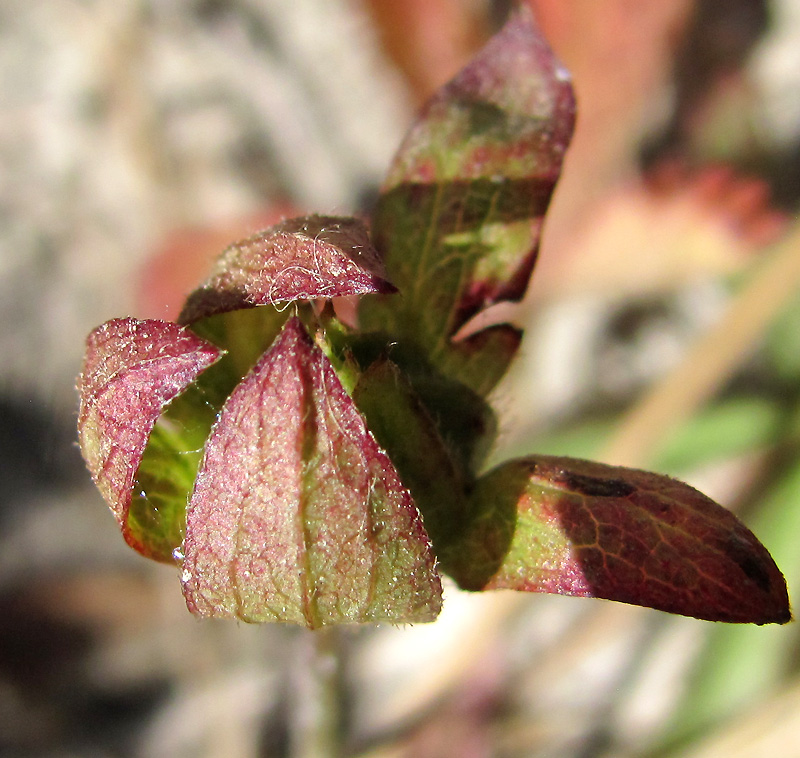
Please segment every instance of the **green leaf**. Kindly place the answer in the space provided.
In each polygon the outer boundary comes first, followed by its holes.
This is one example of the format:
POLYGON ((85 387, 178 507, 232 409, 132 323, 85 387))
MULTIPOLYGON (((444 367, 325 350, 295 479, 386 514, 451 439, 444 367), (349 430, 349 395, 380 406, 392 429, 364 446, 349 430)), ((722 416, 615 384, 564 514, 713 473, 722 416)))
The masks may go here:
POLYGON ((800 296, 789 302, 775 322, 767 332, 765 338, 765 351, 777 376, 795 386, 800 376, 800 296))
MULTIPOLYGON (((339 355, 355 363, 359 377, 374 365, 388 361, 397 366, 403 382, 407 382, 416 402, 421 402, 448 450, 456 466, 462 473, 466 481, 472 478, 473 472, 481 468, 495 438, 497 426, 495 414, 486 400, 473 388, 467 384, 444 374, 429 363, 423 353, 408 342, 397 343, 384 333, 336 332, 327 327, 326 337, 334 342, 339 355)), ((471 338, 482 342, 484 335, 492 335, 499 330, 487 329, 471 338)), ((473 379, 491 375, 495 369, 487 365, 486 372, 473 374, 473 379)), ((396 434, 402 435, 403 422, 398 419, 396 434)), ((402 408, 406 401, 396 399, 402 408)), ((414 426, 417 422, 409 418, 408 423, 414 426)), ((383 444, 391 446, 387 438, 383 444)), ((337 365, 337 372, 341 375, 341 369, 337 365)))
POLYGON ((375 362, 360 377, 353 394, 353 399, 367 419, 370 430, 388 453, 402 480, 411 491, 423 517, 425 526, 440 558, 461 530, 466 518, 465 472, 457 463, 443 440, 433 419, 407 379, 392 361, 384 359, 375 362))
POLYGON ((434 620, 441 607, 441 586, 427 534, 408 490, 403 486, 388 456, 380 449, 353 402, 342 387, 328 358, 309 338, 299 319, 291 318, 272 347, 234 391, 223 408, 209 438, 187 514, 183 587, 188 607, 197 615, 238 618, 249 622, 284 621, 315 628, 332 623, 377 621, 406 622, 434 620))
POLYGON ((185 537, 186 509, 189 494, 192 490, 202 452, 202 447, 213 422, 213 414, 196 402, 201 399, 198 391, 192 386, 167 406, 153 428, 135 474, 126 527, 126 538, 133 546, 146 546, 146 556, 164 562, 177 563, 177 552, 185 537), (190 427, 181 421, 188 415, 193 415, 190 427), (195 408, 198 412, 187 414, 188 408, 195 408))
POLYGON ((89 335, 79 386, 81 402, 78 425, 81 452, 98 488, 110 506, 129 544, 144 555, 161 560, 171 560, 172 547, 179 543, 174 530, 179 529, 182 513, 164 513, 162 522, 155 524, 148 520, 140 496, 132 506, 136 473, 155 423, 165 406, 188 387, 202 371, 219 359, 222 351, 176 324, 155 320, 140 321, 127 318, 108 321, 89 335))
POLYGON ((486 328, 462 340, 451 342, 448 350, 441 357, 439 364, 442 373, 449 377, 458 377, 462 383, 481 396, 486 397, 505 374, 510 362, 516 354, 522 339, 522 331, 507 324, 501 324, 486 328))
POLYGON ((268 305, 219 313, 194 322, 188 327, 196 334, 226 351, 226 355, 215 368, 214 382, 206 382, 206 392, 213 395, 215 405, 219 408, 241 379, 255 364, 274 341, 288 319, 297 313, 309 310, 309 304, 293 304, 290 308, 281 309, 268 305))
POLYGON ((749 623, 785 623, 790 617, 785 580, 767 551, 735 516, 686 484, 658 474, 567 458, 532 456, 502 465, 479 480, 472 497, 470 525, 460 547, 454 577, 465 589, 508 589, 605 598, 709 620, 749 623))
POLYGON ((376 298, 362 304, 361 321, 364 328, 384 331, 418 346, 438 368, 485 394, 496 380, 471 382, 469 374, 484 376, 490 366, 501 376, 517 349, 516 341, 498 332, 486 354, 476 345, 451 343, 451 337, 475 315, 496 302, 519 299, 525 290, 536 256, 542 220, 559 173, 574 122, 574 100, 568 76, 537 31, 530 12, 523 6, 467 67, 433 97, 407 135, 388 173, 372 222, 373 238, 392 280, 402 293, 400 297, 376 298), (466 351, 470 359, 453 357, 466 351))

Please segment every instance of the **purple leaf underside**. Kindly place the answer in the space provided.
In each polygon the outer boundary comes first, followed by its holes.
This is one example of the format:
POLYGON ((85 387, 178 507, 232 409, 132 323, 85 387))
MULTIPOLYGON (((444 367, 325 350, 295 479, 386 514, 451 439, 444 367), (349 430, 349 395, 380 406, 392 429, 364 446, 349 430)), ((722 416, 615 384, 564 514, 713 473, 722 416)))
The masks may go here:
POLYGON ((456 578, 466 589, 507 589, 604 598, 708 620, 748 623, 785 623, 791 619, 785 580, 766 549, 734 515, 686 484, 661 475, 568 458, 533 456, 504 464, 480 480, 472 498, 475 519, 459 550, 462 562, 456 578))
POLYGON ((441 607, 441 587, 427 535, 410 494, 401 483, 391 462, 375 441, 324 353, 311 341, 298 318, 291 318, 274 344, 228 399, 210 436, 187 514, 183 587, 189 609, 200 616, 233 617, 250 622, 275 621, 291 622, 314 628, 339 622, 406 622, 434 620, 441 607))
POLYGON ((230 247, 219 258, 209 279, 189 296, 179 317, 179 323, 188 324, 215 314, 262 305, 274 305, 284 302, 376 293, 391 293, 397 291, 387 279, 379 256, 373 247, 364 223, 352 218, 312 216, 287 220, 230 247))
POLYGON ((198 375, 221 357, 222 351, 176 324, 164 321, 123 318, 107 322, 89 334, 79 386, 81 403, 78 424, 80 449, 94 480, 132 546, 148 555, 147 549, 129 536, 127 524, 136 472, 153 428, 165 406, 195 380, 198 375))

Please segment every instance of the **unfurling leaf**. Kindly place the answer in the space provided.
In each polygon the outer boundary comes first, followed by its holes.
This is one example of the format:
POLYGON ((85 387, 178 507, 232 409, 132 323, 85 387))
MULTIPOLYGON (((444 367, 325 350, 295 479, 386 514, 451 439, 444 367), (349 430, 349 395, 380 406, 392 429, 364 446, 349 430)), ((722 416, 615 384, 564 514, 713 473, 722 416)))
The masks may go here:
POLYGON ((249 622, 288 621, 314 628, 339 622, 388 621, 400 622, 429 621, 437 617, 441 604, 441 587, 427 535, 413 501, 386 454, 379 447, 324 353, 311 341, 298 318, 290 318, 276 342, 229 397, 210 436, 187 514, 183 587, 189 609, 201 616, 235 617, 249 622))
POLYGON ((510 589, 604 598, 709 620, 762 624, 786 622, 791 619, 785 581, 768 552, 735 516, 690 486, 662 475, 568 458, 533 456, 505 463, 479 480, 472 497, 471 525, 458 549, 460 563, 453 573, 460 584, 467 589, 510 589))
POLYGON ((519 340, 509 327, 496 328, 490 336, 495 342, 482 353, 473 345, 453 344, 450 339, 469 319, 491 304, 522 297, 536 257, 542 220, 559 173, 574 121, 574 101, 569 77, 538 32, 529 11, 522 5, 499 34, 450 82, 431 99, 401 145, 384 184, 372 225, 374 240, 392 280, 403 297, 372 300, 362 305, 362 324, 418 343, 441 370, 470 384, 470 372, 485 373, 484 362, 503 371, 513 356, 519 340))
POLYGON ((396 292, 395 287, 388 281, 379 257, 371 243, 365 225, 354 218, 310 216, 287 220, 228 248, 218 260, 209 279, 189 296, 179 317, 179 323, 188 324, 216 314, 254 306, 301 300, 325 299, 376 292, 385 293, 396 292))
POLYGON ((180 326, 165 321, 125 319, 110 320, 90 334, 79 384, 81 403, 78 425, 81 452, 98 488, 110 506, 131 546, 150 557, 165 558, 130 531, 129 518, 136 472, 154 426, 164 407, 195 380, 197 375, 220 358, 221 351, 180 326))

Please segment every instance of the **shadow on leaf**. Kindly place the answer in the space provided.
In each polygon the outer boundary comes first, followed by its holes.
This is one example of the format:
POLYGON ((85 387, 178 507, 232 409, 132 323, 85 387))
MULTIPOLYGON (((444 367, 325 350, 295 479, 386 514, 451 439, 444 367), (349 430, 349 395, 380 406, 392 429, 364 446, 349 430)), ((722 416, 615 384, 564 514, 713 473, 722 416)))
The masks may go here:
POLYGON ((708 620, 747 623, 786 623, 791 617, 784 578, 765 548, 735 516, 686 484, 662 475, 568 458, 534 456, 505 463, 479 480, 471 498, 471 521, 457 549, 448 556, 447 567, 462 587, 470 590, 505 589, 603 598, 708 620))

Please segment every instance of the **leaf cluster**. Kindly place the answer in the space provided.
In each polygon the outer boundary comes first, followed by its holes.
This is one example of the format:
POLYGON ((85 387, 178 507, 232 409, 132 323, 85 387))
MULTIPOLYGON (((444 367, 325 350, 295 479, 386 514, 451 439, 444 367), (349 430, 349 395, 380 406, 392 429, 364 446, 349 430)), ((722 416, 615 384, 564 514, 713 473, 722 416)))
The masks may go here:
POLYGON ((507 589, 601 597, 713 620, 765 623, 789 620, 785 581, 767 551, 734 516, 689 486, 656 474, 561 457, 528 455, 484 472, 497 421, 487 396, 507 370, 519 347, 522 332, 511 325, 475 326, 488 307, 522 298, 537 256, 540 231, 573 128, 575 106, 569 77, 541 38, 529 13, 521 7, 489 45, 427 104, 394 158, 369 225, 352 218, 313 216, 285 221, 225 251, 207 280, 188 297, 178 323, 115 319, 90 334, 81 382, 80 443, 85 460, 130 545, 151 558, 179 565, 188 608, 199 615, 297 623, 313 628, 342 622, 431 621, 441 610, 441 571, 469 590, 507 589), (342 298, 360 298, 357 325, 337 316, 342 298))

